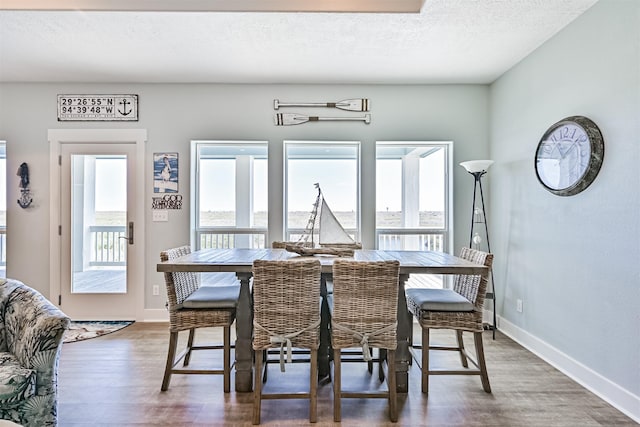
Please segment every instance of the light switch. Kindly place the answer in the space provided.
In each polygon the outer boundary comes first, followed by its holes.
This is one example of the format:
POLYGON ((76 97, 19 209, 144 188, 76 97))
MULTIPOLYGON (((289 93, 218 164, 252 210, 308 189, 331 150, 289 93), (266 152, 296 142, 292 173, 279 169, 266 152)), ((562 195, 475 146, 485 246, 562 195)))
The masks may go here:
POLYGON ((166 210, 153 210, 152 219, 153 222, 167 222, 168 220, 168 211, 166 210))

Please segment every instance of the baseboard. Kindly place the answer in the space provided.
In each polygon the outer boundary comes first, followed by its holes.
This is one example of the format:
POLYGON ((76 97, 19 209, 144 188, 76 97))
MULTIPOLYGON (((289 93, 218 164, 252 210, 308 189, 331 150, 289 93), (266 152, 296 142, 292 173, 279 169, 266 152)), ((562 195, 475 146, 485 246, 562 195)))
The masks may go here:
POLYGON ((169 312, 165 309, 145 309, 142 322, 169 322, 169 312))
POLYGON ((640 424, 640 397, 632 393, 555 348, 531 334, 501 317, 498 317, 498 329, 507 336, 515 341, 566 375, 640 424))

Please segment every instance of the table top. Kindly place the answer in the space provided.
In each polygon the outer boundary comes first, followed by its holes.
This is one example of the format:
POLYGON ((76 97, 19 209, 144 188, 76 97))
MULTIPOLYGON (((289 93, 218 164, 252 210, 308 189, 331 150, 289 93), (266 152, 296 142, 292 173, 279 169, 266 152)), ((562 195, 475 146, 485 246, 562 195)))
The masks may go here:
MULTIPOLYGON (((258 259, 265 260, 283 260, 300 256, 282 249, 203 249, 170 261, 161 262, 157 264, 157 272, 224 272, 251 273, 253 261, 258 259)), ((469 274, 478 275, 488 273, 488 268, 482 265, 475 264, 455 256, 441 252, 429 251, 395 251, 373 250, 356 250, 352 259, 365 261, 396 260, 400 261, 400 274, 424 273, 431 274, 469 274)), ((320 260, 323 273, 331 273, 333 261, 338 258, 334 256, 314 256, 314 258, 320 260)))

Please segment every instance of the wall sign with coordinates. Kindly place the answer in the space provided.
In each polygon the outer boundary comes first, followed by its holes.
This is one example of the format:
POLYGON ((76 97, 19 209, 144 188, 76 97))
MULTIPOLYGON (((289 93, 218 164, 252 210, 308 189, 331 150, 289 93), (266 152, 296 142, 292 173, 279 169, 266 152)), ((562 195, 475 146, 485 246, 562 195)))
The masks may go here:
POLYGON ((68 94, 66 95, 58 95, 57 102, 58 121, 138 121, 138 95, 125 94, 115 95, 76 95, 68 94))

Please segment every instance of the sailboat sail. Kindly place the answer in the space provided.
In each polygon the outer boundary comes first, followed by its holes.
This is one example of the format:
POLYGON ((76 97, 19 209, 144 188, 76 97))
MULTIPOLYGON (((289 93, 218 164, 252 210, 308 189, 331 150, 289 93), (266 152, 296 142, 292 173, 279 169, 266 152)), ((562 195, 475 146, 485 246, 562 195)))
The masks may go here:
POLYGON ((322 202, 319 223, 319 244, 322 246, 329 246, 332 244, 354 244, 356 243, 341 225, 329 207, 324 198, 322 198, 322 202))
POLYGON ((360 244, 356 243, 344 229, 333 213, 324 199, 319 184, 314 184, 318 190, 318 194, 304 233, 300 238, 296 244, 288 244, 284 246, 288 251, 292 251, 302 255, 307 255, 324 254, 342 256, 353 256, 353 250, 361 248, 360 244), (314 248, 313 238, 316 227, 316 221, 318 225, 319 244, 322 248, 314 248), (318 216, 318 209, 320 212, 318 216))

